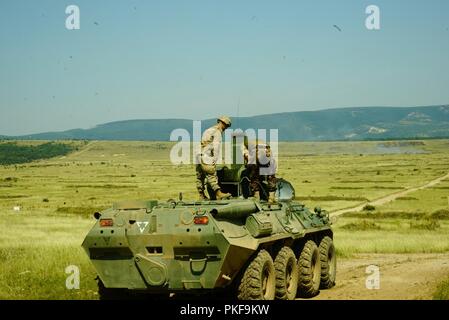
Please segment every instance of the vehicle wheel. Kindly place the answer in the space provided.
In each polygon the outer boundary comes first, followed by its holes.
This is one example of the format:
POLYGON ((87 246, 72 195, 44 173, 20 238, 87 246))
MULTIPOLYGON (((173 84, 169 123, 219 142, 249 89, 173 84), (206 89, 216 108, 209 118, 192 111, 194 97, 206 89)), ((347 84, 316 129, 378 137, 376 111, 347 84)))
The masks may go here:
POLYGON ((298 274, 299 272, 298 292, 301 297, 312 297, 317 295, 319 291, 321 274, 320 257, 319 251, 317 246, 314 241, 308 240, 305 245, 298 260, 298 274))
POLYGON ((321 241, 319 247, 321 267, 321 281, 320 288, 325 289, 329 289, 335 285, 336 277, 336 259, 335 250, 332 239, 326 235, 321 241))
POLYGON ((275 288, 276 278, 273 260, 266 250, 261 250, 252 262, 248 266, 243 276, 238 289, 238 300, 273 300, 275 296, 275 288))
POLYGON ((294 300, 296 296, 297 292, 298 284, 298 268, 296 258, 294 252, 288 247, 283 247, 279 252, 274 262, 274 266, 276 271, 276 298, 284 300, 294 300))

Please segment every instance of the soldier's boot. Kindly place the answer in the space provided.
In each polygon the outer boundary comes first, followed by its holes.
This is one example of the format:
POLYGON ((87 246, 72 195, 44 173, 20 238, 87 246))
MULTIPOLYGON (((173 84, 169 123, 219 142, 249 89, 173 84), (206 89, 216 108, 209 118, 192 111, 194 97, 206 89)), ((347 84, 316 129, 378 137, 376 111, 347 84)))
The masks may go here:
POLYGON ((205 191, 199 191, 199 201, 202 201, 209 200, 206 196, 204 192, 205 191))
POLYGON ((215 194, 216 194, 216 198, 217 200, 230 198, 231 196, 232 195, 228 193, 224 193, 219 189, 218 189, 215 194))
POLYGON ((256 200, 260 200, 260 192, 259 191, 255 191, 254 193, 254 197, 256 200))
POLYGON ((275 192, 269 192, 269 196, 268 201, 269 204, 274 204, 275 202, 275 192))

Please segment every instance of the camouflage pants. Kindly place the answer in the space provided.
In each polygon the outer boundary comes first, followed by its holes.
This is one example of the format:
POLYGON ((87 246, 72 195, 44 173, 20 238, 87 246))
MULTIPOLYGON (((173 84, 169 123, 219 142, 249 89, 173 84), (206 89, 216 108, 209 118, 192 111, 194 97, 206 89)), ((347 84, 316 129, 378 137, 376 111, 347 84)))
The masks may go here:
POLYGON ((201 193, 205 191, 205 179, 207 179, 207 182, 215 192, 221 188, 218 184, 218 179, 215 165, 197 164, 196 167, 196 184, 197 190, 201 193))
POLYGON ((275 175, 260 175, 259 168, 259 166, 255 164, 248 164, 247 166, 248 174, 250 181, 250 185, 252 192, 260 191, 262 184, 263 180, 267 182, 268 189, 268 192, 272 192, 276 191, 276 179, 275 175))

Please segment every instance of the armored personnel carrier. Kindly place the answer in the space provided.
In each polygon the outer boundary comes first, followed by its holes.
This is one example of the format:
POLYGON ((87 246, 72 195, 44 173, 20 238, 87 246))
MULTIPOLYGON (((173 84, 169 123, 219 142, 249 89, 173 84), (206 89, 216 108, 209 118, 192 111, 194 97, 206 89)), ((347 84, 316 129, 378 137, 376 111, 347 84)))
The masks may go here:
POLYGON ((258 299, 294 299, 298 296, 312 297, 318 294, 320 289, 329 289, 336 283, 336 260, 329 214, 319 208, 311 211, 303 204, 294 200, 295 190, 287 180, 279 179, 277 185, 277 202, 271 205, 265 199, 257 200, 252 197, 246 181, 244 165, 222 165, 218 171, 222 188, 234 196, 228 200, 186 201, 182 199, 160 202, 155 200, 143 201, 126 201, 114 204, 112 208, 93 214, 97 220, 82 244, 98 274, 100 299, 119 298, 126 294, 141 292, 156 296, 224 293, 242 300, 258 299))

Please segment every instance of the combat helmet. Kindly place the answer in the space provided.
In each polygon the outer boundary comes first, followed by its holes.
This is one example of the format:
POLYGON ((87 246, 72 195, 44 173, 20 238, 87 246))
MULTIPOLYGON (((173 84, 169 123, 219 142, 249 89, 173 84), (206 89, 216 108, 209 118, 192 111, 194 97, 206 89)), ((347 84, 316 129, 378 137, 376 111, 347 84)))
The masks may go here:
POLYGON ((219 117, 218 116, 217 121, 220 121, 224 123, 227 127, 231 127, 231 121, 230 117, 226 116, 225 117, 224 115, 219 117))

